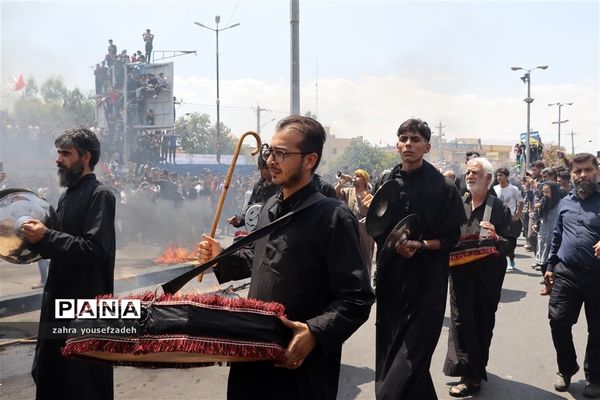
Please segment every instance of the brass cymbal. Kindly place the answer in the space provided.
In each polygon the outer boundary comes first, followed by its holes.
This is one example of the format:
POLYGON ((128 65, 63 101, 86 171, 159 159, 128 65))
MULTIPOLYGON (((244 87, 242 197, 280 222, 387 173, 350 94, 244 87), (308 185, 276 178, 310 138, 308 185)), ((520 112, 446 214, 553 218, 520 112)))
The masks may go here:
POLYGON ((25 264, 37 261, 41 258, 38 252, 25 240, 20 231, 21 226, 27 219, 36 219, 41 221, 48 227, 53 227, 55 218, 54 212, 50 205, 43 198, 39 197, 36 193, 26 189, 14 188, 9 189, 0 190, 0 258, 6 261, 16 264, 25 264))
POLYGON ((380 254, 387 253, 395 250, 397 244, 407 240, 417 240, 419 235, 418 232, 419 226, 419 216, 416 214, 410 214, 396 224, 387 237, 381 250, 380 254))

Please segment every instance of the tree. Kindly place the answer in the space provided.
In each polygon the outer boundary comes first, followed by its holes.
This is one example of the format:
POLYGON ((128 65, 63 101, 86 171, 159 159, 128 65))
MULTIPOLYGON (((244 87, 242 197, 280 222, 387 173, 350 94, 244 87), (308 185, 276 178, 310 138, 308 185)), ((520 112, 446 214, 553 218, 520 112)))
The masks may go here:
POLYGON ((348 173, 360 168, 365 170, 370 173, 375 170, 382 170, 391 167, 399 162, 394 154, 388 153, 364 140, 362 137, 352 139, 350 146, 346 149, 342 155, 329 164, 328 172, 333 173, 338 170, 348 173))
POLYGON ((60 77, 50 77, 43 83, 40 89, 41 96, 46 103, 63 101, 67 95, 68 91, 60 77))
MULTIPOLYGON (((180 138, 181 145, 183 150, 189 153, 208 154, 212 154, 216 153, 217 147, 217 141, 216 128, 211 122, 208 114, 195 113, 191 113, 178 118, 175 123, 175 132, 180 138)), ((221 123, 220 128, 220 142, 222 147, 221 154, 232 154, 234 150, 236 143, 235 139, 230 134, 231 130, 221 123)))
POLYGON ((39 91, 34 78, 30 77, 27 82, 25 95, 16 100, 10 118, 14 120, 16 125, 22 127, 35 126, 39 127, 42 134, 54 136, 74 127, 89 127, 93 125, 95 116, 93 99, 82 94, 78 88, 69 91, 60 78, 50 78, 43 83, 39 91))
POLYGON ((39 91, 35 80, 33 77, 29 77, 26 82, 25 91, 25 96, 28 97, 35 97, 38 95, 39 91))
POLYGON ((75 125, 82 127, 89 127, 94 123, 95 117, 95 103, 91 96, 86 96, 81 93, 77 87, 71 91, 67 91, 63 100, 63 108, 66 114, 67 119, 73 121, 75 125))
POLYGON ((561 151, 565 154, 565 149, 561 146, 559 150, 558 145, 552 144, 550 145, 545 145, 542 151, 542 159, 546 166, 557 166, 565 164, 563 159, 558 156, 557 151, 561 151))

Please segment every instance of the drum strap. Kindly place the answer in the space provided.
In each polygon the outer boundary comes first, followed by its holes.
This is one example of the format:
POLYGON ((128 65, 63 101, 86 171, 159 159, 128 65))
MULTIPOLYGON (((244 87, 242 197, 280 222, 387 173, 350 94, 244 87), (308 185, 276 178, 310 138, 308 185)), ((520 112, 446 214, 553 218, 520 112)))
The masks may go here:
MULTIPOLYGON (((493 196, 488 195, 483 215, 482 221, 490 222, 491 214, 493 206, 493 196)), ((470 202, 464 202, 463 204, 465 211, 466 216, 468 221, 469 221, 472 213, 471 206, 470 202)), ((484 228, 480 228, 480 237, 484 237, 487 236, 487 230, 484 228)))
POLYGON ((229 256, 241 248, 253 243, 259 239, 268 235, 281 226, 292 216, 314 205, 326 197, 318 191, 306 199, 300 206, 261 228, 256 230, 243 238, 235 242, 216 257, 209 261, 177 277, 162 285, 163 292, 173 294, 180 290, 185 284, 195 277, 229 256))

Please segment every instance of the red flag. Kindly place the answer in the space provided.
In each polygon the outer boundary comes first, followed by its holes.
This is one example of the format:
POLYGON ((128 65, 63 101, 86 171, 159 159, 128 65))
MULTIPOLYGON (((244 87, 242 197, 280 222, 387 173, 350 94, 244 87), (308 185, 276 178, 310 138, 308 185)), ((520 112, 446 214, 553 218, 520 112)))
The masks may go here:
POLYGON ((26 85, 23 75, 24 74, 20 74, 19 78, 15 81, 14 87, 14 91, 18 91, 24 88, 26 85))

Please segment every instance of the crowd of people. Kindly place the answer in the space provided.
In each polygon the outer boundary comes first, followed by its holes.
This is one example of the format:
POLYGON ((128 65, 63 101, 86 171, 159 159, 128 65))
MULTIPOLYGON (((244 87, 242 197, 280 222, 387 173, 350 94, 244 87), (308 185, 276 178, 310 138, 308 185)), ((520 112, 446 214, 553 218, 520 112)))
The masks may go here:
MULTIPOLYGON (((536 157, 522 180, 516 168, 511 171, 505 166, 496 166, 476 152, 467 152, 465 162, 466 172, 458 177, 454 170, 439 170, 448 181, 454 183, 462 202, 443 192, 430 193, 437 185, 439 191, 445 187, 442 182, 435 184, 435 172, 426 172, 431 166, 425 161, 416 169, 411 168, 415 156, 429 152, 429 131, 425 123, 416 123, 407 135, 403 124, 398 132, 398 147, 403 163, 391 171, 383 173, 382 182, 396 179, 406 191, 404 206, 405 214, 416 213, 425 224, 422 229, 443 229, 449 225, 443 216, 459 217, 460 233, 450 230, 447 235, 425 231, 421 235, 425 240, 407 241, 405 246, 395 248, 402 257, 392 259, 377 255, 377 297, 378 301, 376 365, 376 394, 378 398, 417 399, 436 399, 429 372, 429 364, 439 333, 440 320, 445 307, 445 278, 435 279, 430 269, 435 261, 423 259, 430 249, 449 251, 449 289, 451 322, 444 374, 461 378, 459 383, 450 387, 449 394, 454 397, 472 396, 481 390, 483 380, 487 380, 486 369, 497 310, 505 273, 530 266, 516 266, 515 259, 516 240, 521 234, 526 240, 525 250, 535 253, 535 263, 530 267, 542 272, 541 295, 549 295, 549 319, 558 361, 558 371, 554 384, 555 391, 567 391, 572 376, 579 370, 570 329, 577 320, 581 307, 585 305, 589 334, 584 367, 587 382, 584 397, 600 398, 600 335, 599 296, 591 292, 591 285, 600 285, 600 197, 597 157, 586 153, 576 155, 570 160, 561 157, 553 167, 536 157), (413 319, 404 319, 397 309, 388 314, 393 307, 400 304, 413 319), (418 263, 413 270, 401 268, 414 260, 418 263), (434 332, 428 341, 424 332, 434 332)), ((370 176, 359 168, 352 177, 343 175, 337 187, 340 200, 347 203, 359 220, 363 219, 372 200, 366 187, 370 176), (352 187, 342 188, 350 180, 352 187)), ((364 259, 371 260, 369 250, 363 250, 364 259)), ((377 241, 378 253, 385 235, 377 241)))
MULTIPOLYGON (((516 160, 517 166, 521 169, 523 165, 526 151, 526 143, 520 142, 514 145, 513 151, 516 160)), ((531 158, 530 162, 537 161, 542 159, 543 151, 544 147, 542 143, 537 141, 532 141, 530 144, 530 154, 531 158)))
MULTIPOLYGON (((207 169, 199 174, 186 173, 181 175, 161 168, 145 165, 139 168, 137 176, 134 170, 129 168, 117 152, 107 158, 103 157, 96 166, 95 172, 99 179, 109 188, 116 198, 116 224, 117 246, 120 248, 134 242, 166 246, 171 243, 187 247, 197 242, 201 234, 209 230, 214 216, 212 213, 223 190, 224 175, 214 173, 207 169), (194 219, 194 223, 189 223, 191 215, 194 219)), ((237 213, 243 209, 256 178, 255 174, 246 175, 235 173, 228 191, 219 226, 219 234, 233 234, 235 229, 226 223, 226 218, 237 213)), ((59 186, 54 175, 33 176, 8 174, 0 187, 22 187, 31 189, 47 200, 52 205, 56 207, 60 194, 59 186)))
MULTIPOLYGON (((544 278, 540 294, 549 296, 550 330, 556 351, 557 373, 553 386, 556 391, 566 391, 579 367, 571 333, 582 306, 586 309, 588 339, 584 364, 586 398, 600 398, 600 219, 599 161, 590 153, 575 154, 566 165, 547 166, 542 160, 534 161, 523 178, 504 165, 496 165, 476 152, 467 152, 462 173, 441 170, 424 159, 430 149, 431 130, 425 121, 412 118, 402 123, 397 132, 398 165, 375 179, 358 165, 352 176, 340 173, 334 188, 316 174, 327 134, 319 122, 308 117, 290 116, 280 121, 270 144, 264 145, 258 164, 258 180, 247 177, 234 178, 221 223, 221 233, 230 233, 245 220, 247 231, 272 229, 270 234, 257 238, 254 246, 246 247, 213 266, 219 283, 251 277, 248 298, 283 304, 288 317, 282 320, 292 337, 280 362, 235 362, 229 370, 228 397, 238 399, 268 398, 337 398, 342 345, 366 320, 376 299, 375 396, 379 399, 437 399, 429 367, 442 329, 447 297, 450 304, 450 327, 444 374, 461 379, 449 388, 450 397, 476 396, 486 379, 496 313, 506 272, 528 266, 516 265, 514 255, 517 239, 522 233, 544 278), (249 212, 252 205, 260 205, 257 215, 249 212)), ((79 260, 81 246, 69 246, 83 240, 86 256, 96 260, 94 274, 77 276, 80 283, 94 278, 84 298, 111 292, 115 250, 120 235, 153 241, 186 233, 195 240, 208 229, 208 221, 189 223, 189 219, 211 209, 224 179, 207 171, 200 176, 181 176, 149 166, 133 175, 114 154, 105 166, 96 165, 100 159, 98 138, 88 130, 75 130, 56 139, 60 184, 68 188, 59 201, 60 226, 52 229, 32 219, 21 227, 27 240, 39 245, 45 257, 52 259, 44 296, 68 296, 61 285, 66 253, 79 260), (87 211, 76 196, 99 196, 87 211), (146 220, 159 217, 164 220, 148 225, 146 220), (98 184, 94 170, 106 183, 98 184), (112 223, 118 235, 110 236, 112 223), (186 205, 196 205, 197 210, 186 209, 186 205)), ((80 376, 87 363, 62 358, 54 342, 38 341, 33 373, 39 393, 64 397, 76 388, 60 384, 65 378, 80 376)), ((112 372, 106 369, 95 371, 93 383, 84 377, 76 380, 81 394, 92 390, 112 398, 112 372)), ((204 235, 198 246, 198 258, 203 264, 222 253, 220 240, 204 235)), ((42 321, 54 318, 48 307, 42 309, 42 321)))
MULTIPOLYGON (((360 251, 370 276, 375 241, 377 245, 375 283, 377 289, 376 398, 413 399, 435 399, 436 395, 429 372, 431 357, 437 343, 445 308, 447 279, 444 264, 450 267, 449 286, 451 324, 444 374, 461 378, 459 382, 448 389, 452 397, 472 396, 481 390, 483 381, 488 380, 486 371, 497 309, 505 274, 529 266, 515 265, 515 251, 518 236, 524 235, 527 243, 524 249, 534 252, 536 262, 531 267, 542 272, 540 295, 549 295, 550 324, 558 359, 558 371, 554 384, 555 391, 567 391, 572 375, 579 370, 570 332, 583 303, 592 310, 587 318, 590 334, 585 362, 586 384, 584 395, 591 398, 600 397, 599 366, 598 295, 591 294, 590 283, 599 284, 600 243, 598 173, 598 161, 592 154, 580 154, 567 161, 563 156, 550 168, 538 156, 522 179, 518 168, 495 165, 475 151, 466 152, 465 173, 459 175, 452 169, 436 168, 422 159, 430 148, 430 130, 425 122, 418 120, 407 120, 398 131, 398 149, 403 162, 390 171, 385 171, 371 185, 369 172, 359 168, 351 175, 340 173, 335 188, 338 199, 345 203, 356 217, 360 251), (375 192, 390 180, 401 184, 400 202, 393 206, 403 210, 400 215, 417 214, 421 223, 419 240, 406 240, 395 247, 396 257, 381 251, 389 229, 377 236, 365 228, 366 217, 375 192), (583 215, 570 215, 561 198, 571 200, 583 215), (586 237, 585 243, 575 243, 575 237, 586 237), (583 248, 583 255, 575 256, 575 248, 583 248), (571 236, 574 242, 560 244, 571 236)), ((215 254, 215 242, 207 238, 199 247, 202 261, 215 254)), ((261 178, 259 190, 274 190, 268 173, 261 178)), ((263 268, 255 260, 250 271, 263 268)), ((257 197, 256 202, 266 202, 257 197)))
POLYGON ((115 145, 110 154, 123 146, 123 142, 129 136, 133 137, 131 157, 136 162, 141 164, 166 162, 175 163, 175 151, 176 141, 171 130, 152 128, 155 123, 155 110, 151 108, 153 103, 148 101, 171 95, 171 84, 163 72, 153 73, 149 66, 153 45, 154 36, 148 28, 142 35, 145 46, 145 56, 139 49, 130 57, 125 49, 119 53, 115 43, 110 39, 104 60, 97 64, 94 71, 97 108, 102 109, 106 125, 104 135, 110 138, 115 145))

